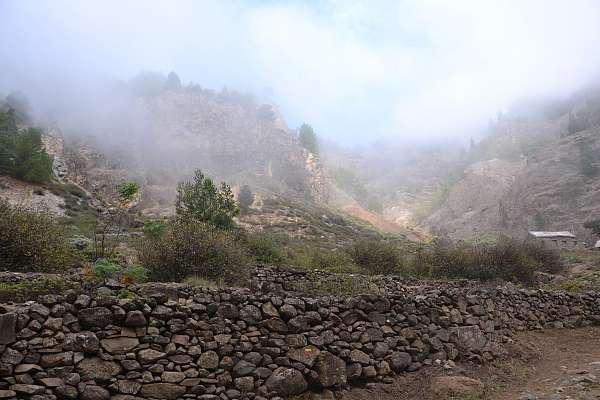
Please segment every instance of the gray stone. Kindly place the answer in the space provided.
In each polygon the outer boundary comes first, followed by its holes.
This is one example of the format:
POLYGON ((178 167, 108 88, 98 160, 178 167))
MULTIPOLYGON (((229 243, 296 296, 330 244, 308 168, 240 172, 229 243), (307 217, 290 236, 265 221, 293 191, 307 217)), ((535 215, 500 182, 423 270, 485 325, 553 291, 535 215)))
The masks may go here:
POLYGON ((248 375, 252 373, 256 367, 256 365, 250 362, 243 360, 241 360, 235 365, 233 369, 233 373, 235 377, 240 377, 248 375))
POLYGON ((65 341, 63 347, 66 350, 88 353, 94 353, 98 351, 100 346, 99 343, 100 343, 96 335, 93 332, 85 331, 74 333, 75 334, 69 334, 65 337, 65 341))
POLYGON ((14 312, 0 315, 0 345, 10 344, 16 341, 16 332, 17 316, 14 312))
POLYGON ((91 357, 83 359, 77 366, 77 370, 82 376, 84 380, 108 381, 113 377, 119 374, 122 370, 120 365, 113 361, 107 361, 97 357, 91 357))
POLYGON ((108 352, 114 354, 124 354, 132 350, 139 345, 139 341, 137 338, 125 337, 118 337, 114 338, 101 339, 101 346, 108 352))
POLYGON ((485 346, 487 341, 483 333, 477 325, 467 326, 451 327, 449 330, 451 336, 451 340, 455 342, 459 348, 460 348, 464 351, 480 351, 485 346))
POLYGON ((151 384, 146 384, 142 385, 141 392, 142 397, 149 397, 159 399, 170 400, 174 400, 182 396, 186 393, 186 387, 175 384, 169 383, 155 383, 151 384))
POLYGON ((198 366, 205 369, 215 369, 218 367, 219 363, 219 357, 217 353, 213 351, 209 351, 202 353, 200 357, 199 356, 198 366))
POLYGON ((113 316, 112 311, 105 307, 93 307, 91 308, 86 308, 79 311, 78 315, 78 319, 79 323, 83 326, 90 327, 98 327, 102 328, 109 324, 113 322, 113 316))
POLYGON ((6 349, 0 358, 0 363, 2 364, 13 365, 17 365, 23 360, 24 356, 20 351, 10 348, 6 348, 6 349))
POLYGON ((307 389, 308 385, 304 377, 298 370, 290 368, 280 367, 275 370, 267 380, 265 383, 268 391, 284 397, 296 395, 303 393, 307 389))
POLYGON ((317 362, 315 368, 318 374, 318 380, 322 387, 344 386, 347 382, 346 367, 345 361, 338 357, 326 351, 320 354, 317 362))
POLYGON ((10 390, 18 393, 19 394, 32 395, 41 394, 45 393, 45 388, 44 386, 24 384, 14 384, 9 387, 10 390))
POLYGON ((408 368, 412 361, 410 354, 403 352, 393 352, 389 358, 390 366, 394 372, 400 372, 404 371, 408 368))
POLYGON ((353 362, 357 362, 364 365, 368 365, 370 362, 370 356, 360 350, 356 349, 351 351, 350 356, 350 361, 353 362))
POLYGON ((262 317, 261 312, 259 308, 253 305, 246 305, 240 309, 239 314, 239 318, 244 321, 250 325, 256 325, 261 321, 262 317))
POLYGON ((165 357, 166 355, 165 353, 152 349, 144 349, 138 352, 138 359, 141 364, 147 364, 152 363, 160 359, 165 357))
POLYGON ((145 316, 143 312, 138 310, 133 310, 135 311, 129 311, 126 316, 125 320, 124 325, 128 327, 144 327, 147 325, 147 321, 145 316))
POLYGON ((287 356, 292 360, 300 362, 308 366, 309 368, 313 366, 316 360, 320 353, 320 350, 314 346, 310 345, 302 348, 298 348, 292 349, 288 351, 287 356))
POLYGON ((186 375, 182 372, 172 371, 166 371, 161 374, 161 379, 163 382, 170 383, 178 383, 184 380, 186 375))
POLYGON ((81 400, 107 400, 111 398, 109 391, 102 387, 95 385, 86 385, 85 390, 81 394, 81 400))

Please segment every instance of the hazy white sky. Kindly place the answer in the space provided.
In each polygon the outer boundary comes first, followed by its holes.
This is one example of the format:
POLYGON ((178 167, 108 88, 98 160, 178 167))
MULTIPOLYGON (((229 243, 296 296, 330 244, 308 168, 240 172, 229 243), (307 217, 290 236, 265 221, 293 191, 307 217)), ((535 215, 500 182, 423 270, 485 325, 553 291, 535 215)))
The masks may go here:
POLYGON ((75 92, 84 97, 90 93, 84 90, 99 78, 128 78, 141 70, 176 71, 185 83, 190 80, 210 88, 228 87, 251 92, 280 106, 292 128, 304 121, 311 123, 321 136, 350 143, 365 141, 381 136, 432 138, 464 133, 487 122, 488 118, 520 96, 561 96, 600 75, 600 1, 592 0, 438 0, 395 1, 391 0, 255 1, 160 1, 0 0, 0 92, 23 88, 35 96, 35 87, 43 88, 43 94, 50 97, 72 92, 55 89, 61 85, 82 88, 75 92))

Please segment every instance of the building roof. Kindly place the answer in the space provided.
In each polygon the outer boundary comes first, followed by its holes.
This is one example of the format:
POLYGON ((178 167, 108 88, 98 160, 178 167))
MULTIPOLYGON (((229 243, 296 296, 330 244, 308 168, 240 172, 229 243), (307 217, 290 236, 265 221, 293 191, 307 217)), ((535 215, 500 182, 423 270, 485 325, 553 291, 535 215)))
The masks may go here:
POLYGON ((529 234, 534 237, 539 238, 576 238, 576 237, 573 233, 566 231, 549 232, 543 231, 530 231, 529 234))

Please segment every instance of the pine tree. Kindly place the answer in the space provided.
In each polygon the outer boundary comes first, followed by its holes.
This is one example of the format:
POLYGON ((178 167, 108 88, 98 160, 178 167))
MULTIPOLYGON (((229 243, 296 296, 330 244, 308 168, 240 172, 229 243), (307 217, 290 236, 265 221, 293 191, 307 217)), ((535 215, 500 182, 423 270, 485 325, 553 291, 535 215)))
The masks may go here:
POLYGON ((300 127, 299 136, 299 140, 301 145, 310 152, 314 154, 318 154, 318 140, 316 135, 312 127, 305 123, 300 127))

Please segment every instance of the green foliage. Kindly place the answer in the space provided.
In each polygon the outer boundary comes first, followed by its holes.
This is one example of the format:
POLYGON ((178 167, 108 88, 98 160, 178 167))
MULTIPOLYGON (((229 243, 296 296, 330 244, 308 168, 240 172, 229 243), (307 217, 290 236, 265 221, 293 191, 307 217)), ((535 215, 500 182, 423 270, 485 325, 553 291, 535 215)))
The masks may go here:
POLYGON ((589 142, 583 141, 579 143, 580 167, 581 174, 587 177, 595 177, 598 173, 598 167, 596 164, 598 158, 589 142))
POLYGON ((208 279, 202 277, 196 276, 189 276, 182 282, 184 283, 194 287, 211 288, 217 288, 222 287, 222 283, 212 281, 208 279))
POLYGON ((137 182, 129 181, 124 181, 120 183, 120 184, 116 186, 115 191, 117 193, 120 204, 126 204, 131 203, 139 192, 140 187, 137 182))
POLYGON ((166 224, 163 234, 156 238, 146 238, 139 243, 138 248, 140 261, 148 269, 150 279, 164 281, 181 281, 187 277, 193 275, 216 281, 223 281, 228 284, 245 281, 247 274, 247 253, 231 232, 219 229, 212 225, 187 218, 175 217, 166 224))
POLYGON ((111 261, 104 259, 98 259, 92 267, 92 273, 98 278, 104 281, 111 279, 117 279, 118 275, 122 269, 120 265, 111 261))
POLYGON ((164 230, 164 222, 159 220, 151 220, 153 221, 148 221, 144 223, 143 231, 146 236, 152 238, 156 238, 162 235, 162 234, 164 230))
POLYGON ((111 259, 114 255, 121 236, 129 224, 128 210, 139 192, 139 184, 132 181, 124 181, 113 189, 118 199, 118 204, 113 207, 109 207, 106 211, 97 221, 93 231, 93 247, 92 260, 105 259, 111 259))
POLYGON ((147 273, 146 269, 140 266, 128 266, 124 267, 117 263, 106 259, 100 259, 95 262, 91 269, 92 274, 97 278, 103 281, 106 281, 111 279, 118 280, 125 284, 141 283, 145 281, 147 273))
POLYGON ((251 190, 249 186, 247 185, 243 185, 240 189, 239 195, 238 198, 239 207, 242 213, 247 213, 254 200, 254 198, 251 190))
POLYGON ((542 211, 538 210, 537 209, 534 215, 534 223, 535 229, 536 229, 540 230, 545 228, 546 224, 546 219, 542 211))
POLYGON ((397 246, 390 242, 379 240, 362 240, 354 243, 349 252, 354 262, 367 273, 378 274, 391 274, 398 271, 402 264, 402 260, 397 246))
POLYGON ((309 267, 315 269, 324 270, 333 273, 356 273, 360 272, 359 268, 354 262, 350 255, 343 251, 337 250, 328 251, 321 250, 313 252, 309 261, 309 267))
POLYGON ((135 294, 129 290, 125 288, 121 288, 117 294, 117 297, 120 299, 130 299, 135 297, 135 294))
POLYGON ((597 235, 595 236, 600 236, 600 218, 596 219, 590 220, 584 223, 584 228, 590 230, 592 234, 597 235))
POLYGON ((180 91, 182 86, 181 81, 178 75, 173 71, 172 71, 168 74, 165 86, 165 90, 176 91, 174 92, 180 91))
POLYGON ((582 131, 589 128, 590 124, 587 118, 584 116, 575 115, 572 111, 569 114, 568 124, 567 128, 569 135, 582 131))
POLYGON ((475 244, 461 243, 455 244, 439 241, 428 247, 419 250, 413 260, 411 270, 414 274, 432 278, 461 278, 485 280, 499 279, 530 284, 534 282, 536 272, 542 272, 555 273, 560 272, 563 268, 559 253, 545 248, 542 244, 531 241, 520 241, 508 238, 503 238, 494 243, 479 243, 475 244))
POLYGON ((220 228, 227 229, 232 228, 234 224, 233 217, 239 213, 239 209, 236 206, 233 194, 230 187, 226 183, 222 182, 218 188, 209 177, 205 177, 201 170, 196 170, 194 176, 194 182, 180 182, 177 189, 176 210, 176 214, 181 217, 189 218, 199 222, 203 222, 208 223, 220 228))
POLYGON ((305 123, 301 125, 299 132, 299 139, 301 146, 307 150, 315 155, 319 153, 319 149, 317 136, 311 126, 305 123))
POLYGON ((21 92, 11 92, 6 98, 6 105, 9 110, 14 110, 14 114, 16 122, 20 124, 27 124, 31 123, 31 108, 28 100, 26 96, 21 92))
POLYGON ((75 252, 69 242, 65 227, 60 225, 51 215, 43 212, 32 212, 17 206, 11 206, 6 200, 0 199, 0 269, 15 271, 53 272, 68 269, 77 261, 75 252))
POLYGON ((274 265, 284 263, 285 257, 281 250, 281 244, 277 243, 270 235, 259 233, 252 233, 238 232, 238 241, 246 248, 250 256, 252 256, 257 262, 274 265))
POLYGON ((12 110, 4 111, 0 111, 0 173, 6 173, 18 179, 33 182, 48 182, 52 176, 52 159, 46 152, 41 137, 41 132, 39 129, 31 128, 24 129, 19 131, 16 125, 15 114, 12 110))
POLYGON ((61 294, 70 289, 77 289, 78 285, 59 277, 41 277, 22 281, 17 283, 0 283, 0 303, 6 303, 11 302, 20 303, 31 300, 35 300, 39 296, 49 294, 61 294))

